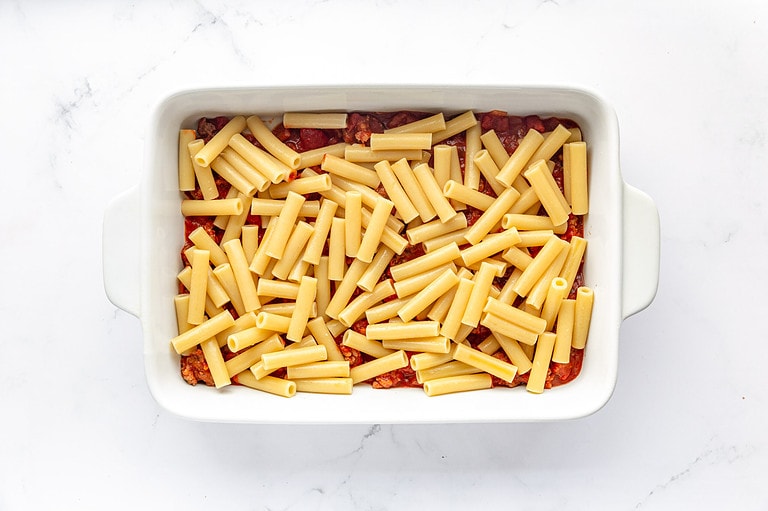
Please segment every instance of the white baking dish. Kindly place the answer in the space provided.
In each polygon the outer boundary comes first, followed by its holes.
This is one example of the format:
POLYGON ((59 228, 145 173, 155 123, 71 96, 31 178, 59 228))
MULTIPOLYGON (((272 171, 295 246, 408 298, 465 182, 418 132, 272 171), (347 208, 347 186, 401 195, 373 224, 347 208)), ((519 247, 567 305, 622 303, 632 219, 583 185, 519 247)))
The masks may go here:
POLYGON ((612 395, 617 375, 619 330, 622 320, 648 306, 655 296, 658 280, 659 250, 659 218, 652 199, 623 182, 619 166, 619 134, 615 112, 596 94, 581 89, 552 87, 360 86, 286 87, 194 90, 177 93, 160 102, 153 113, 146 140, 146 160, 139 185, 116 197, 105 213, 103 233, 104 278, 107 295, 114 304, 141 319, 143 329, 145 366, 150 392, 161 406, 177 415, 193 419, 226 422, 279 423, 366 423, 539 421, 570 419, 586 416, 600 409, 612 395), (591 209, 584 227, 589 244, 585 267, 586 283, 596 291, 593 318, 582 371, 575 381, 535 396, 522 388, 504 388, 429 398, 419 389, 376 390, 364 384, 356 386, 351 396, 301 394, 289 399, 234 386, 220 390, 186 384, 179 374, 179 360, 168 341, 177 334, 172 297, 177 293, 176 275, 180 268, 179 252, 183 241, 183 225, 177 181, 177 144, 179 127, 193 127, 198 117, 256 113, 267 118, 286 111, 381 111, 405 109, 457 113, 472 109, 476 111, 504 110, 512 114, 555 115, 575 119, 580 125, 589 144, 591 209))

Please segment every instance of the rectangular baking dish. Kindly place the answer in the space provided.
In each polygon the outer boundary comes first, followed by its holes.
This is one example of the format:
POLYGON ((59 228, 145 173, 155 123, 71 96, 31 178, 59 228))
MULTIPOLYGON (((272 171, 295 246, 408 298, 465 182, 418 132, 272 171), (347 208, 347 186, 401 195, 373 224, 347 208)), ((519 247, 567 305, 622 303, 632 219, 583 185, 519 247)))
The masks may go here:
POLYGON ((594 92, 578 88, 537 86, 436 86, 358 86, 225 88, 181 91, 162 100, 153 111, 145 142, 145 161, 139 184, 114 199, 105 212, 103 228, 103 264, 106 295, 117 306, 141 319, 146 375, 151 394, 162 407, 175 415, 203 421, 258 423, 400 423, 550 421, 582 418, 600 409, 610 399, 617 377, 619 330, 622 320, 648 306, 657 292, 659 260, 659 217, 652 199, 623 181, 619 165, 619 136, 617 118, 612 108, 594 92), (177 177, 178 132, 181 127, 193 127, 200 116, 256 114, 268 119, 287 111, 385 111, 410 109, 451 114, 472 111, 504 110, 511 114, 569 117, 579 123, 589 147, 590 193, 591 209, 584 226, 588 244, 584 279, 595 291, 593 318, 581 374, 572 382, 537 395, 526 392, 524 388, 503 388, 428 398, 420 389, 404 388, 379 390, 357 384, 351 396, 300 394, 288 399, 232 385, 220 390, 186 384, 179 374, 179 360, 168 341, 177 334, 172 297, 177 293, 176 273, 181 269, 179 256, 183 233, 177 177))

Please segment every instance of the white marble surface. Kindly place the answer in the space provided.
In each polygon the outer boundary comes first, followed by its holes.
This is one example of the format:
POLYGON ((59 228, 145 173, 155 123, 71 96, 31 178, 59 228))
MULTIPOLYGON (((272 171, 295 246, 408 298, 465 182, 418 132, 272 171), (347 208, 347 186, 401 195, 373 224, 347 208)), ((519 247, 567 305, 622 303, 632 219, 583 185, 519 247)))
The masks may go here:
POLYGON ((310 1, 261 3, 0 1, 0 95, 2 164, 0 309, 0 509, 224 509, 410 509, 507 508, 512 502, 545 509, 768 509, 768 380, 765 373, 768 345, 764 328, 768 205, 765 200, 768 127, 768 4, 761 2, 585 2, 564 0, 507 2, 310 1), (607 407, 590 417, 565 424, 383 425, 318 427, 225 425, 184 421, 166 413, 151 399, 144 377, 139 321, 106 301, 101 276, 101 222, 108 200, 138 182, 149 107, 172 90, 194 86, 344 83, 554 83, 587 85, 600 91, 615 105, 622 132, 622 169, 626 180, 655 198, 662 220, 661 279, 657 298, 650 308, 626 321, 622 329, 618 385, 607 407))

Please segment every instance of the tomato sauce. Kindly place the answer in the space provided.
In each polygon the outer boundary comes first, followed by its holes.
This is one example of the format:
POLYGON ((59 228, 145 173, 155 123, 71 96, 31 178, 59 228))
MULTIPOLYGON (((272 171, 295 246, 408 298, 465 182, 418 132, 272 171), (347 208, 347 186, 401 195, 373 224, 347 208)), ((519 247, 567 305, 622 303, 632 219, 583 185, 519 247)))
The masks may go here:
MULTIPOLYGON (((282 141, 298 153, 342 142, 353 144, 367 144, 372 134, 419 120, 433 114, 413 111, 391 112, 350 112, 346 129, 287 129, 280 123, 272 131, 282 141)), ((542 133, 553 130, 559 123, 568 128, 579 127, 574 121, 565 118, 530 116, 512 116, 503 111, 493 111, 476 114, 483 133, 494 130, 508 154, 512 154, 530 128, 542 133)), ((570 361, 566 364, 551 362, 544 388, 550 388, 570 382, 580 374, 583 360, 583 350, 571 349, 570 361)), ((206 364, 199 349, 190 355, 181 357, 181 373, 189 384, 202 383, 214 385, 206 364)), ((369 381, 374 388, 420 387, 414 371, 408 366, 376 377, 369 381)), ((181 255, 183 262, 187 264, 183 251, 193 245, 187 235, 201 225, 215 241, 220 242, 223 230, 213 224, 213 217, 187 217, 185 221, 185 241, 181 255)), ((207 142, 230 120, 226 117, 200 118, 197 129, 198 135, 207 142)), ((335 339, 343 355, 353 367, 371 360, 370 356, 342 345, 340 336, 335 339)), ((566 232, 559 237, 569 242, 573 236, 584 236, 583 216, 570 215, 566 232)), ((462 173, 465 167, 466 140, 463 132, 441 143, 457 147, 462 173)), ((424 254, 422 245, 408 246, 403 254, 395 256, 390 265, 396 265, 424 254)), ((552 159, 555 164, 553 175, 558 186, 563 189, 562 151, 558 151, 552 159)), ((467 338, 474 348, 488 336, 487 327, 479 326, 467 338)), ((528 374, 516 376, 511 384, 492 376, 493 385, 511 387, 527 383, 528 374)), ((470 227, 483 212, 469 206, 464 212, 470 227)), ((583 268, 580 268, 569 296, 575 299, 576 289, 584 284, 583 268)), ((216 180, 220 199, 227 195, 230 185, 218 176, 216 180)), ((355 331, 364 334, 368 322, 362 318, 351 327, 355 331)), ((479 191, 495 197, 494 192, 481 176, 479 191)), ((185 192, 188 198, 197 199, 203 198, 200 189, 185 192)), ((249 216, 245 224, 258 225, 259 217, 249 216)), ((497 278, 496 282, 500 287, 512 271, 510 268, 505 276, 497 278)), ((257 147, 261 147, 252 135, 246 133, 246 138, 257 147)), ((494 356, 502 360, 510 362, 500 349, 494 356)), ((388 268, 381 279, 391 278, 388 268)), ((307 196, 308 200, 317 200, 318 196, 307 196)), ((380 187, 379 194, 386 196, 384 189, 380 187)), ((319 167, 312 167, 316 172, 323 172, 319 167)), ((534 256, 537 251, 534 246, 530 253, 534 256)), ((225 358, 237 355, 227 352, 225 358)), ((184 287, 179 283, 181 293, 184 287)), ((230 311, 237 317, 231 306, 230 311)))

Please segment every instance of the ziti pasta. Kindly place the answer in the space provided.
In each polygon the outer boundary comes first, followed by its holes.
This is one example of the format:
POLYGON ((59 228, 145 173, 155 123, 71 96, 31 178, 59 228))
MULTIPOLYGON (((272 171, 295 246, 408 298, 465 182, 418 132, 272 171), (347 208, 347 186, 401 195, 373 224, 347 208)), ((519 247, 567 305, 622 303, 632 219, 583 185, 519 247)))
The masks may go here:
POLYGON ((179 355, 182 378, 192 386, 200 382, 219 388, 234 384, 288 398, 300 392, 350 394, 356 385, 369 384, 376 388, 421 387, 428 396, 490 388, 523 386, 534 394, 572 381, 580 373, 595 295, 584 281, 583 259, 588 249, 583 227, 588 208, 588 141, 570 136, 581 129, 568 118, 508 115, 504 112, 288 112, 274 120, 247 113, 232 117, 201 118, 195 127, 182 126, 179 132, 179 188, 186 229, 175 306, 179 334, 169 344, 179 355))

